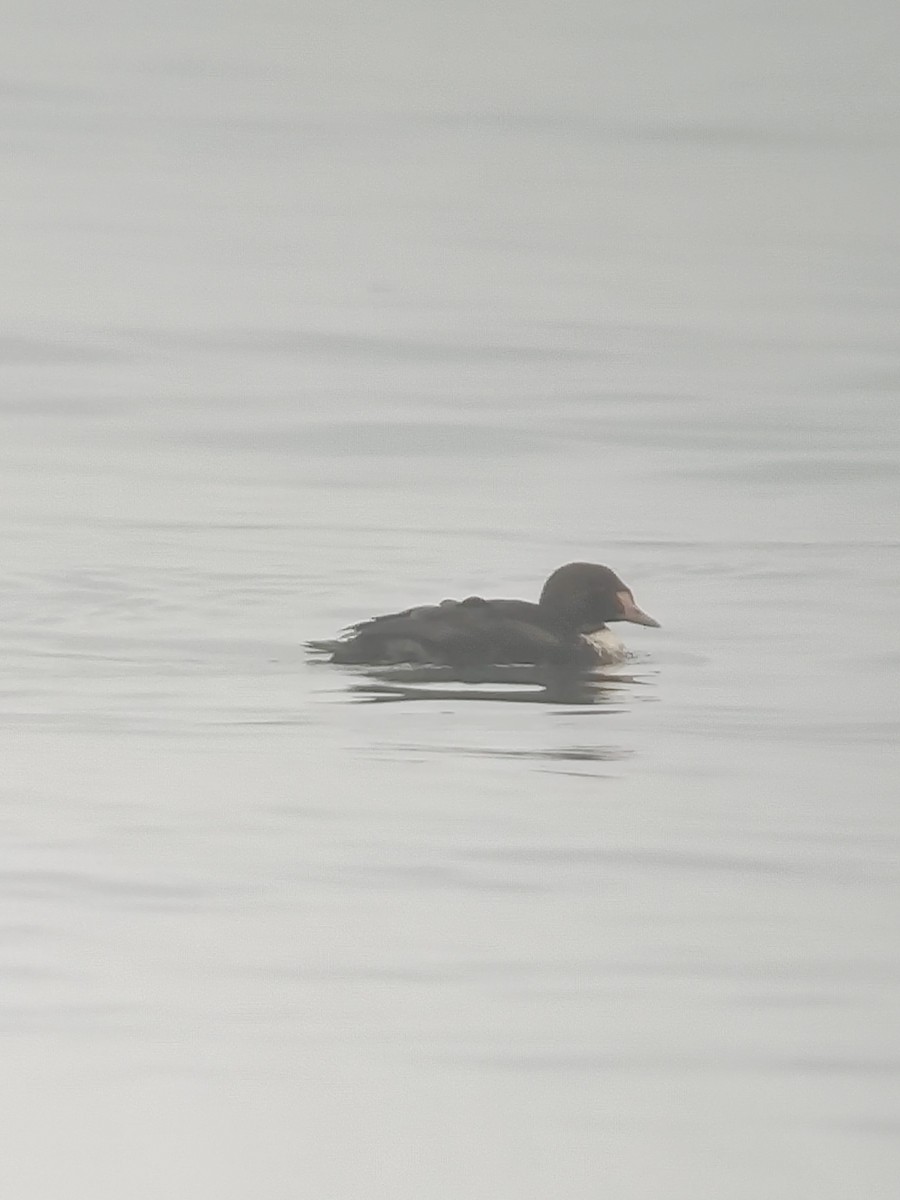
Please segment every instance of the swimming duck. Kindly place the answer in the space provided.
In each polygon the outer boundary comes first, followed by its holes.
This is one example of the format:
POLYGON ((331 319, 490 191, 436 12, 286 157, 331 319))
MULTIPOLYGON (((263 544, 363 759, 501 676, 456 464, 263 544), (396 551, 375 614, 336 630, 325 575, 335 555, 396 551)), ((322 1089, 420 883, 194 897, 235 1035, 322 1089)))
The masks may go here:
POLYGON ((540 664, 567 667, 589 667, 620 660, 628 653, 606 627, 608 622, 623 621, 656 628, 660 624, 637 607, 631 590, 608 566, 574 561, 555 570, 545 582, 538 602, 470 597, 378 616, 349 627, 337 640, 308 643, 311 649, 329 652, 334 663, 378 665, 409 663, 459 667, 501 664, 540 664))

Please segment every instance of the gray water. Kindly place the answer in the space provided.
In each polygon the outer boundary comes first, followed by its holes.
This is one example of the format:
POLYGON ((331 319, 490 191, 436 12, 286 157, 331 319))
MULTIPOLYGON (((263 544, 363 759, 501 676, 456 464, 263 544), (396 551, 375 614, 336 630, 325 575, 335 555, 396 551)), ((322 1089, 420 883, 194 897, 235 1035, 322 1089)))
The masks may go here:
POLYGON ((160 3, 51 3, 8 8, 2 49, 3 277, 0 412, 2 702, 0 1004, 3 1193, 18 1200, 121 1199, 545 1200, 894 1200, 900 1163, 897 739, 900 412, 897 15, 895 4, 645 2, 477 5, 160 3), (471 593, 534 597, 550 569, 575 557, 610 563, 664 628, 626 630, 634 662, 591 706, 437 698, 372 704, 365 674, 308 661, 301 644, 382 609, 471 593))

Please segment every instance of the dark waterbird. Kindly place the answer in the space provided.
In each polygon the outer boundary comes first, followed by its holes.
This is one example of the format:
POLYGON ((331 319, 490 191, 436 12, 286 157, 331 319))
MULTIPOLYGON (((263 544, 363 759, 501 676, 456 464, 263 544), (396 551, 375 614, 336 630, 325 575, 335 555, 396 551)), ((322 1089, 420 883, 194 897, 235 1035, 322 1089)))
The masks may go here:
POLYGON ((627 652, 607 629, 609 622, 624 621, 656 628, 659 623, 637 607, 631 590, 609 567, 576 561, 554 571, 545 583, 538 602, 470 597, 374 617, 351 626, 338 639, 308 643, 310 649, 330 654, 334 663, 374 665, 399 664, 428 664, 461 668, 494 664, 533 664, 584 669, 622 659, 627 652))

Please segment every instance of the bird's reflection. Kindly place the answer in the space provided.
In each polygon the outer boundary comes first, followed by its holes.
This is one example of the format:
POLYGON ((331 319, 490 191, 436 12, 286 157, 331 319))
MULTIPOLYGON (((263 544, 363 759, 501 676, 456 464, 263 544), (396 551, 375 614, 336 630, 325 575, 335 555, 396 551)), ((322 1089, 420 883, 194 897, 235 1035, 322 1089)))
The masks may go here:
POLYGON ((463 700, 572 705, 597 707, 609 704, 622 684, 638 684, 642 681, 633 675, 537 666, 494 666, 485 667, 401 666, 370 668, 362 672, 363 681, 352 685, 350 690, 360 699, 371 703, 405 701, 434 701, 463 700))

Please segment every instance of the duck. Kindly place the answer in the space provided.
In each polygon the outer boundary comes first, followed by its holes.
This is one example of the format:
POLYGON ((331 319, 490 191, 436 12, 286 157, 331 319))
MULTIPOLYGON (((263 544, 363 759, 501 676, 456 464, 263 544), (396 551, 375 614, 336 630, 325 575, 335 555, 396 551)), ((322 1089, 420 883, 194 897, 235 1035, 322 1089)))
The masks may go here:
POLYGON ((337 639, 307 643, 309 649, 329 654, 331 663, 374 666, 412 664, 459 668, 513 664, 589 668, 625 659, 629 653, 607 627, 609 622, 626 622, 658 629, 660 624, 637 606, 631 589, 606 565, 573 561, 554 570, 544 584, 537 602, 509 599, 487 599, 477 596, 409 608, 369 618, 346 628, 337 639))

